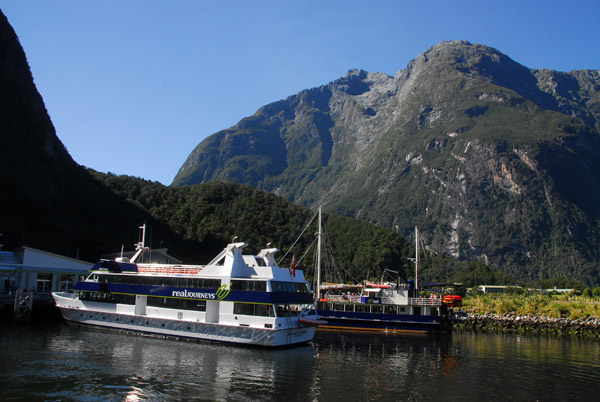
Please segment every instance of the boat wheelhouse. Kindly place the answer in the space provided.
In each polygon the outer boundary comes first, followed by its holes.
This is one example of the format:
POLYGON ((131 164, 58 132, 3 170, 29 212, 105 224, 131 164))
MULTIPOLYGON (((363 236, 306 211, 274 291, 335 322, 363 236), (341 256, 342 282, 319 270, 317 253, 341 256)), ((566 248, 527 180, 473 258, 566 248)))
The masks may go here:
POLYGON ((241 252, 247 243, 231 243, 207 265, 137 264, 136 259, 146 249, 141 241, 137 246, 138 251, 132 259, 100 260, 86 280, 75 284, 74 293, 58 292, 53 294, 56 304, 66 321, 72 324, 176 338, 228 342, 251 345, 278 347, 302 344, 312 340, 318 322, 309 285, 301 271, 279 267, 274 257, 277 248, 265 248, 257 255, 246 255, 241 252))

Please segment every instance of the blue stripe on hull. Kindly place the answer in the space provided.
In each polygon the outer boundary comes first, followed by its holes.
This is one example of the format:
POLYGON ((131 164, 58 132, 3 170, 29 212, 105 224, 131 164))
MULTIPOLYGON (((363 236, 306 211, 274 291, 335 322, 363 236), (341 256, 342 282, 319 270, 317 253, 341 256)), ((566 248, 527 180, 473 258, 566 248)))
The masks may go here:
MULTIPOLYGON (((191 288, 145 285, 122 284, 114 283, 79 282, 75 288, 77 290, 100 292, 142 295, 161 297, 173 297, 186 298, 177 295, 185 291, 191 294, 203 294, 207 297, 201 297, 197 299, 210 300, 217 300, 216 289, 191 288)), ((291 292, 263 292, 241 291, 230 291, 228 295, 220 301, 228 301, 250 303, 275 304, 313 304, 311 293, 291 292)), ((188 297, 187 298, 193 299, 196 297, 188 297)))
POLYGON ((414 315, 380 314, 353 312, 344 312, 324 310, 316 310, 319 317, 327 321, 327 324, 320 325, 319 328, 328 329, 365 331, 395 331, 418 332, 430 333, 447 331, 450 326, 448 321, 442 319, 438 316, 414 315))

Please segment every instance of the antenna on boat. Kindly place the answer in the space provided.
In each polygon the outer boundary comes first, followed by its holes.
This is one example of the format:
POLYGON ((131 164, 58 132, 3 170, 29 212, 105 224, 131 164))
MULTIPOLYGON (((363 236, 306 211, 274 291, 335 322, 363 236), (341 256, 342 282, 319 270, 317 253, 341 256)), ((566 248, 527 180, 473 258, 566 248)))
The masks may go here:
POLYGON ((136 261, 144 251, 148 250, 148 249, 145 245, 145 239, 146 223, 143 224, 143 225, 138 228, 143 230, 142 231, 142 241, 135 244, 136 248, 136 252, 134 256, 130 259, 132 263, 136 261))

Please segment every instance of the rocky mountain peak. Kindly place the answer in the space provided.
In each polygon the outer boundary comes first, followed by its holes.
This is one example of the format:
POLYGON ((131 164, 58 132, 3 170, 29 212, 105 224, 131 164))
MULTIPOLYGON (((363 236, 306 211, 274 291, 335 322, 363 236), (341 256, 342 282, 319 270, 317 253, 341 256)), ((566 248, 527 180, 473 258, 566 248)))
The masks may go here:
POLYGON ((393 76, 354 69, 326 85, 304 91, 261 108, 254 116, 243 120, 235 127, 212 135, 196 147, 173 182, 178 185, 228 179, 258 187, 310 207, 323 205, 329 212, 357 217, 411 234, 415 224, 428 234, 432 249, 461 258, 481 260, 521 276, 548 274, 560 264, 593 264, 600 252, 593 257, 581 247, 593 237, 600 247, 600 232, 593 221, 600 213, 600 159, 598 72, 588 71, 562 73, 549 70, 530 70, 492 47, 455 40, 430 47, 393 76), (570 247, 559 252, 571 257, 557 257, 556 238, 570 247))

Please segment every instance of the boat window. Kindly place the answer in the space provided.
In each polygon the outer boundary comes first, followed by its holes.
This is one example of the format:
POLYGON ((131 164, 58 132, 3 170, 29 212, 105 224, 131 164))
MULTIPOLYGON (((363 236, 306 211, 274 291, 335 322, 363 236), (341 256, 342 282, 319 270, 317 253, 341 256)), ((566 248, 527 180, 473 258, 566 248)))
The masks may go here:
POLYGON ((115 294, 113 294, 114 299, 116 304, 125 304, 134 305, 135 303, 135 295, 115 294))
POLYGON ((255 257, 255 259, 257 263, 258 266, 262 266, 263 267, 267 266, 266 262, 265 262, 264 258, 260 257, 255 257))
POLYGON ((107 283, 115 283, 137 285, 171 287, 181 287, 205 289, 217 289, 221 286, 221 281, 217 279, 178 277, 150 276, 144 276, 136 274, 127 275, 126 273, 121 275, 101 275, 100 282, 107 283))
POLYGON ((439 315, 438 310, 437 308, 431 308, 430 311, 430 315, 433 316, 437 316, 439 315))
POLYGON ((298 304, 283 304, 279 305, 275 305, 276 315, 278 317, 294 317, 298 315, 306 305, 298 304))
POLYGON ((344 311, 345 307, 344 309, 344 304, 339 303, 335 303, 337 304, 334 304, 334 310, 337 311, 344 311))
POLYGON ((358 312, 364 312, 366 307, 367 307, 366 305, 362 304, 356 304, 355 307, 355 311, 358 312))
POLYGON ((385 312, 389 314, 397 314, 397 307, 395 306, 386 306, 385 308, 385 312))
POLYGON ((374 313, 382 313, 383 311, 383 306, 381 305, 372 305, 371 308, 371 312, 374 313))
POLYGON ((297 282, 296 284, 295 282, 296 292, 309 293, 310 291, 307 283, 303 283, 297 282))
POLYGON ((80 292, 79 297, 80 300, 90 301, 111 303, 135 305, 135 295, 114 294, 107 292, 80 292))
POLYGON ((275 281, 271 281, 272 292, 293 292, 308 293, 310 292, 307 283, 303 282, 291 282, 275 281))
POLYGON ((149 296, 147 300, 147 306, 177 309, 199 311, 206 311, 206 300, 190 299, 183 299, 168 297, 153 297, 149 296))
POLYGON ((271 317, 275 317, 273 306, 264 304, 244 303, 239 303, 235 302, 234 305, 234 314, 243 315, 262 316, 271 317))
POLYGON ((236 280, 231 280, 230 289, 234 291, 247 291, 262 292, 266 292, 266 281, 258 281, 236 280))
POLYGON ((107 302, 114 303, 114 298, 112 294, 107 292, 81 292, 80 295, 80 300, 90 301, 103 302, 107 302))

